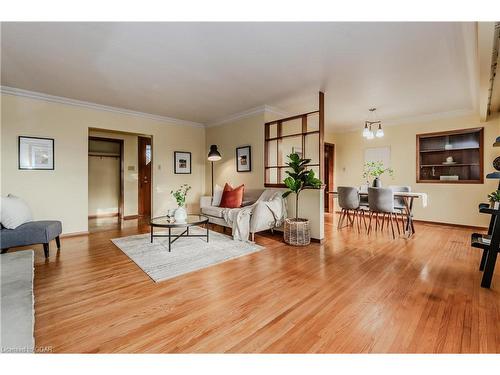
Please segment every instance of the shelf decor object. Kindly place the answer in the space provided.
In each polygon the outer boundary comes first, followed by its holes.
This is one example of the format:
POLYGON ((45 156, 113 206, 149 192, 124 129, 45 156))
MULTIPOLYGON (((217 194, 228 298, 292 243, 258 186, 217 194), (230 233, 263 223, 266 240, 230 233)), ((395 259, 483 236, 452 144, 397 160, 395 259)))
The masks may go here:
POLYGON ((483 159, 484 149, 483 144, 484 132, 483 128, 472 128, 435 133, 417 134, 416 139, 416 183, 463 183, 467 184, 483 183, 483 159))

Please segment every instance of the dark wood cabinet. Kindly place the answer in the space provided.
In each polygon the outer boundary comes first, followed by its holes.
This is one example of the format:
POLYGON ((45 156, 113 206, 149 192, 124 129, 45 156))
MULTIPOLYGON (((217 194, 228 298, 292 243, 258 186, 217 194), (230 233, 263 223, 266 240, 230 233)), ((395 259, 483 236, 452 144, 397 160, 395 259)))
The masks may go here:
POLYGON ((483 128, 472 128, 467 129, 434 133, 422 134, 418 134, 416 138, 417 179, 416 183, 483 183, 483 128))

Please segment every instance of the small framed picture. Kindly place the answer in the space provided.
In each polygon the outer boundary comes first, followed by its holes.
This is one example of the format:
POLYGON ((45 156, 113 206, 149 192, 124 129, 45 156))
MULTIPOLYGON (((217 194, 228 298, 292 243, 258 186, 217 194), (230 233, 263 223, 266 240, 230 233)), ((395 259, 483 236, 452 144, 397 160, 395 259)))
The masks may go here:
POLYGON ((236 148, 236 160, 237 172, 250 172, 251 170, 251 146, 242 146, 244 147, 240 147, 236 148))
POLYGON ((54 139, 46 138, 23 136, 19 136, 18 141, 18 169, 23 170, 54 170, 54 139))
POLYGON ((177 174, 191 174, 191 152, 175 151, 174 154, 174 173, 177 174))

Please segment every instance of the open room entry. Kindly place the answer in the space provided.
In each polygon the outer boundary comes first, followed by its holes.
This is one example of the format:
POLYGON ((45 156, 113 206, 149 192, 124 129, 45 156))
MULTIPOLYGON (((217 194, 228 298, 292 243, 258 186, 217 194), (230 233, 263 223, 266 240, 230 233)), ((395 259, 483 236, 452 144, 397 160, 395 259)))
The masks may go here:
POLYGON ((326 185, 325 190, 325 196, 324 205, 325 212, 330 213, 334 212, 334 198, 333 194, 334 188, 334 156, 335 144, 325 143, 324 146, 324 184, 326 185))
POLYGON ((109 224, 118 224, 123 217, 124 208, 123 175, 123 140, 99 137, 95 136, 89 136, 88 159, 88 218, 96 223, 106 222, 109 224))

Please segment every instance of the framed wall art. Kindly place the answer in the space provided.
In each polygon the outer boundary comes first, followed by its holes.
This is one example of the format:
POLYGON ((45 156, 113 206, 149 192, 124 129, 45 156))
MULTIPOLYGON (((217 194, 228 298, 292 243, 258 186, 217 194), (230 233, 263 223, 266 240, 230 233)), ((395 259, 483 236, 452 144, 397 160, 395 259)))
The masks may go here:
POLYGON ((50 138, 46 138, 25 136, 18 136, 18 169, 23 170, 54 170, 54 139, 50 138))
POLYGON ((191 169, 191 152, 178 151, 174 151, 174 173, 177 174, 191 174, 192 170, 191 169))
POLYGON ((251 146, 242 146, 244 147, 240 147, 236 148, 236 162, 237 172, 250 172, 251 170, 251 146))

